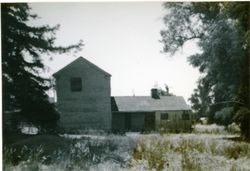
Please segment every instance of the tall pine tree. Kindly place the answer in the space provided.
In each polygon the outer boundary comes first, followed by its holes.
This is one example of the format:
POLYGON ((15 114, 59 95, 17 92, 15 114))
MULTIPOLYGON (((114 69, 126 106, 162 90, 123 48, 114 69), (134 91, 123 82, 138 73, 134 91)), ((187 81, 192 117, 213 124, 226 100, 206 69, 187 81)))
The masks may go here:
POLYGON ((82 45, 82 41, 76 44, 65 47, 57 46, 55 44, 55 33, 59 28, 59 26, 51 27, 47 25, 39 27, 31 26, 27 24, 27 21, 36 19, 37 15, 31 15, 29 6, 25 3, 10 3, 12 4, 4 3, 1 6, 1 14, 2 46, 2 72, 3 94, 3 114, 12 112, 15 120, 29 122, 41 126, 41 125, 54 124, 59 119, 59 115, 56 110, 54 105, 49 102, 46 92, 51 86, 49 80, 40 76, 40 74, 45 67, 42 61, 42 55, 52 53, 64 53, 74 49, 79 51, 82 45))

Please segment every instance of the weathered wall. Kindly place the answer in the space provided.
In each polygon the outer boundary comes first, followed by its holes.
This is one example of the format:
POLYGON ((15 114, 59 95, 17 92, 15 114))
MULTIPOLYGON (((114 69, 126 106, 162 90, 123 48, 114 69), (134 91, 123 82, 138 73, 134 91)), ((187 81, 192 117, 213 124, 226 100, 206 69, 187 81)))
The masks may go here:
POLYGON ((115 131, 122 131, 120 132, 129 131, 134 131, 139 132, 137 131, 142 131, 144 127, 144 123, 145 115, 144 113, 122 113, 117 112, 112 114, 112 129, 115 131), (128 123, 129 121, 129 125, 128 123))
POLYGON ((122 132, 126 131, 125 124, 125 114, 123 113, 113 113, 112 116, 112 130, 116 132, 122 131, 122 132))
POLYGON ((145 114, 143 113, 134 113, 132 114, 131 115, 131 131, 142 131, 144 128, 145 114))
POLYGON ((183 120, 182 116, 183 112, 184 111, 168 111, 162 112, 162 111, 160 112, 156 112, 156 121, 155 119, 156 130, 160 130, 162 129, 166 131, 173 131, 186 132, 191 130, 192 122, 191 114, 189 111, 189 120, 183 120), (164 113, 168 113, 168 120, 161 120, 161 114, 164 113))
POLYGON ((155 118, 154 122, 153 120, 151 121, 156 123, 155 124, 151 123, 153 127, 149 127, 149 123, 146 123, 146 116, 150 114, 151 113, 145 112, 146 113, 140 112, 130 113, 116 112, 112 113, 113 117, 112 127, 114 131, 128 131, 128 126, 126 123, 126 116, 131 116, 130 119, 129 131, 154 131, 154 130, 158 131, 163 130, 167 132, 175 132, 177 131, 182 132, 186 132, 191 130, 192 122, 191 113, 189 113, 189 120, 183 120, 182 116, 183 112, 184 111, 162 111, 160 112, 155 112, 155 118), (161 113, 168 113, 168 120, 161 120, 161 113))
POLYGON ((111 122, 112 118, 111 115, 110 92, 110 76, 106 75, 94 67, 83 61, 79 61, 66 68, 63 70, 56 76, 57 106, 59 111, 61 115, 60 121, 60 125, 64 127, 66 130, 87 129, 98 129, 111 130, 111 122), (78 92, 71 92, 70 81, 71 77, 81 77, 82 81, 82 91, 78 92))

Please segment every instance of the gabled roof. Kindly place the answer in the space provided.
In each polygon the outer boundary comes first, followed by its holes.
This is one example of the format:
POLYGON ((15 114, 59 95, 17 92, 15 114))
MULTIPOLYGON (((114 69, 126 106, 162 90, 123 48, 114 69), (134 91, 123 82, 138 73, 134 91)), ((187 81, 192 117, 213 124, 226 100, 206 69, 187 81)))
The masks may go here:
POLYGON ((115 96, 113 100, 111 101, 113 102, 112 106, 115 106, 111 109, 114 111, 123 112, 143 112, 162 111, 166 111, 185 110, 191 110, 189 106, 186 103, 183 97, 179 96, 160 96, 160 99, 155 99, 150 96, 115 96))
POLYGON ((71 66, 78 62, 83 62, 87 64, 97 70, 103 73, 105 75, 110 76, 112 75, 107 72, 103 70, 97 66, 86 59, 80 56, 81 57, 79 57, 75 60, 58 71, 53 74, 53 76, 57 76, 58 75, 63 71, 69 68, 71 67, 69 66, 71 66))

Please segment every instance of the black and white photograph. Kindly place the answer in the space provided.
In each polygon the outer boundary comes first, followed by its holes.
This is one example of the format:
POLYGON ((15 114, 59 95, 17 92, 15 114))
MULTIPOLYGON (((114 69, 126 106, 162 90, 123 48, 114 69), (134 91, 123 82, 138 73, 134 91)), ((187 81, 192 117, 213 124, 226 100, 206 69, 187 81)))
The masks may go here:
POLYGON ((1 35, 2 137, 2 170, 7 171, 205 171, 250 171, 250 17, 250 1, 182 1, 71 1, 57 2, 50 1, 24 2, 1 2, 1 35))

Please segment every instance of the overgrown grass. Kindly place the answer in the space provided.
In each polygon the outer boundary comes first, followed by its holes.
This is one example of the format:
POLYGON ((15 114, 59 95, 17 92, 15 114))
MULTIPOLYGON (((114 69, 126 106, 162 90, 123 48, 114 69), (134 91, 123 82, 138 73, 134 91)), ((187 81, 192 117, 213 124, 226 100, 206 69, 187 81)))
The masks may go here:
POLYGON ((216 134, 226 134, 228 133, 225 128, 224 126, 219 126, 215 124, 209 125, 205 125, 198 124, 194 125, 194 128, 193 133, 201 133, 216 134))
POLYGON ((7 171, 20 170, 30 171, 41 170, 90 170, 91 168, 95 170, 106 170, 112 170, 123 169, 128 161, 131 151, 135 145, 131 138, 117 135, 95 136, 91 137, 91 135, 88 137, 84 137, 77 139, 71 139, 67 138, 68 146, 66 147, 53 150, 49 153, 45 152, 46 146, 40 146, 37 148, 29 148, 28 146, 24 146, 20 149, 12 148, 8 147, 3 149, 3 154, 4 162, 3 169, 7 171))
POLYGON ((93 170, 108 171, 131 170, 137 171, 140 170, 146 170, 189 171, 211 170, 236 171, 240 170, 244 171, 250 170, 250 144, 246 142, 233 141, 229 139, 236 136, 230 134, 220 127, 219 128, 215 125, 209 126, 207 124, 206 129, 195 127, 200 131, 189 134, 150 134, 128 133, 125 135, 99 134, 63 135, 63 137, 43 136, 37 136, 17 142, 12 146, 5 147, 3 150, 3 170, 8 171, 34 171, 39 170, 48 171, 52 170, 56 171, 67 170, 93 170))
POLYGON ((243 142, 235 142, 224 139, 222 135, 206 134, 199 134, 201 135, 193 134, 166 134, 162 136, 157 135, 153 135, 141 136, 137 141, 137 145, 134 151, 133 156, 130 163, 131 168, 135 170, 141 169, 144 170, 192 170, 196 171, 203 170, 250 170, 250 144, 243 142))

